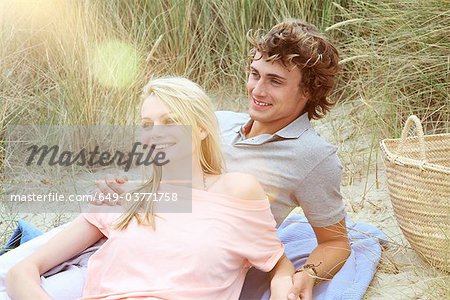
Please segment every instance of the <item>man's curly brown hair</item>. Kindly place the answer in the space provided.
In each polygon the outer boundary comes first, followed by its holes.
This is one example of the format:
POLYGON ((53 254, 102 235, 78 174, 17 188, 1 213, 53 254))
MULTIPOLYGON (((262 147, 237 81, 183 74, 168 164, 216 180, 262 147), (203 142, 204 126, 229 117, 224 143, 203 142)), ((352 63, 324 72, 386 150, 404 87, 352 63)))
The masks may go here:
POLYGON ((263 58, 267 61, 280 61, 285 67, 290 68, 296 66, 301 72, 301 78, 300 87, 304 90, 308 100, 305 107, 305 112, 307 112, 309 119, 321 119, 336 103, 327 98, 331 92, 336 80, 336 75, 340 72, 338 51, 328 39, 322 34, 318 30, 315 26, 298 19, 294 20, 287 20, 274 26, 268 33, 261 37, 255 38, 249 32, 248 39, 252 47, 249 58, 251 63, 251 61, 263 58), (262 53, 261 57, 255 57, 256 52, 262 53))

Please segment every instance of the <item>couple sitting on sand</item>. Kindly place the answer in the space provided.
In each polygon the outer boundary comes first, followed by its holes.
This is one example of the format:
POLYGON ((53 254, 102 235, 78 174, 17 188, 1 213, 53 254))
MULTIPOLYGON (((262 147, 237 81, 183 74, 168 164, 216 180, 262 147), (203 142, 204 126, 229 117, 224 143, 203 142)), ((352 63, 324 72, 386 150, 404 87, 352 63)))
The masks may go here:
MULTIPOLYGON (((141 115, 143 127, 149 138, 142 143, 152 143, 154 125, 189 125, 192 130, 192 149, 178 144, 181 128, 157 134, 166 144, 168 152, 172 150, 172 164, 182 157, 192 157, 192 213, 154 213, 153 207, 144 201, 123 207, 123 213, 108 213, 95 210, 82 214, 56 234, 44 234, 38 244, 31 241, 21 247, 33 248, 32 253, 9 270, 6 276, 7 293, 13 299, 51 299, 51 284, 45 290, 41 287, 40 275, 77 255, 103 238, 108 240, 90 257, 88 266, 82 266, 84 287, 80 296, 80 287, 68 276, 62 281, 75 292, 67 292, 67 299, 222 299, 260 299, 270 288, 270 299, 312 299, 314 286, 332 278, 345 263, 351 252, 345 221, 346 214, 340 190, 342 168, 336 153, 337 148, 327 143, 311 128, 310 120, 322 118, 334 104, 328 98, 339 70, 337 50, 315 27, 300 20, 289 20, 276 25, 265 36, 251 41, 252 45, 247 86, 249 101, 248 114, 213 111, 210 99, 198 85, 184 78, 168 77, 153 79, 144 88, 141 115), (295 267, 285 254, 285 247, 277 234, 277 229, 292 209, 298 206, 302 208, 317 242, 305 261, 295 267)), ((156 169, 139 191, 155 192, 164 189, 165 169, 156 169)), ((96 184, 102 193, 127 192, 127 182, 105 180, 96 184)), ((7 254, 17 258, 16 249, 7 254)), ((65 276, 63 271, 55 276, 65 276)))

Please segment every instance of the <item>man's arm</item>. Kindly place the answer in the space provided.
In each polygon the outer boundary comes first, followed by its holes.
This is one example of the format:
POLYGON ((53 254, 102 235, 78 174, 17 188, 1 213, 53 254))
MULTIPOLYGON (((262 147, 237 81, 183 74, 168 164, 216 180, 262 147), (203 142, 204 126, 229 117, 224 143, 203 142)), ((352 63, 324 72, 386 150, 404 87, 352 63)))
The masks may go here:
POLYGON ((290 295, 288 299, 297 299, 295 295, 302 295, 301 299, 312 300, 312 291, 314 284, 323 280, 330 279, 338 272, 349 256, 351 251, 344 219, 343 218, 340 222, 326 227, 313 227, 317 239, 318 245, 312 252, 305 264, 311 264, 315 266, 314 269, 317 273, 317 279, 309 273, 304 271, 296 273, 293 278, 294 284, 292 291, 294 295, 290 295))
MULTIPOLYGON (((302 207, 315 233, 318 245, 311 253, 305 265, 313 265, 318 278, 331 279, 340 269, 350 254, 350 249, 345 222, 345 209, 340 192, 341 179, 342 175, 342 166, 334 148, 306 177, 299 187, 296 193, 296 197, 303 200, 302 207)), ((296 293, 301 290, 304 295, 302 299, 312 299, 312 290, 314 283, 320 281, 312 277, 313 269, 295 273, 294 278, 294 290, 296 293)))
POLYGON ((313 251, 307 260, 307 264, 313 264, 315 265, 320 264, 316 269, 318 277, 325 279, 331 279, 340 269, 346 261, 350 254, 351 250, 345 223, 345 219, 342 219, 339 223, 325 227, 313 227, 317 239, 318 245, 313 251))

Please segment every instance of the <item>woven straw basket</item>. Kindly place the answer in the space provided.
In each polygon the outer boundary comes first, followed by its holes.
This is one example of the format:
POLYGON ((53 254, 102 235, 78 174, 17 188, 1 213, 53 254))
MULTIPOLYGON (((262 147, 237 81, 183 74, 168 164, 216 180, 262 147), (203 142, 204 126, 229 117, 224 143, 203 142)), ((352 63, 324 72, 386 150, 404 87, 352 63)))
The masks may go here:
POLYGON ((445 271, 450 272, 450 134, 428 135, 424 136, 420 120, 415 116, 410 116, 405 125, 400 139, 386 139, 381 141, 381 147, 384 154, 389 192, 398 224, 406 238, 414 249, 418 253, 430 264, 445 271), (416 137, 407 137, 412 125, 415 125, 416 137))

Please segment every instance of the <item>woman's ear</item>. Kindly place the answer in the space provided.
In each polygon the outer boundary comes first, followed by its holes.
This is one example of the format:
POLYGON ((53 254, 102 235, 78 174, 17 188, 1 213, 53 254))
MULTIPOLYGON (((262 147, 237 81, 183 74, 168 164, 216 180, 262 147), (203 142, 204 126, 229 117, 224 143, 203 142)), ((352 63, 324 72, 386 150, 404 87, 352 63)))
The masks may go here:
POLYGON ((200 130, 199 135, 201 140, 203 141, 208 135, 207 131, 202 128, 200 128, 200 130))

